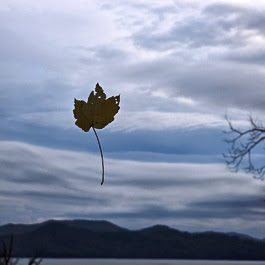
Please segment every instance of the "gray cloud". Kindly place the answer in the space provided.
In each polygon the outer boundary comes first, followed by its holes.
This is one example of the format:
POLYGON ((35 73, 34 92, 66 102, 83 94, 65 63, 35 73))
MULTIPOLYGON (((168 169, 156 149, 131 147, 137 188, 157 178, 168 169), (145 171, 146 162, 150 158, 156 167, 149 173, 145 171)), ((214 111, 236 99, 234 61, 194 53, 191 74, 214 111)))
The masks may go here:
MULTIPOLYGON (((123 79, 138 81, 141 85, 148 84, 153 88, 153 91, 162 90, 171 98, 182 96, 192 99, 199 104, 193 108, 198 112, 209 111, 224 114, 227 108, 234 108, 251 111, 260 110, 264 110, 264 103, 265 91, 263 86, 265 79, 263 72, 259 69, 250 65, 242 65, 235 63, 221 61, 205 60, 201 62, 188 63, 177 59, 169 58, 150 62, 143 62, 121 70, 123 79), (209 104, 210 108, 206 107, 205 103, 209 104)), ((169 105, 164 105, 164 108, 174 104, 168 100, 169 105)))
POLYGON ((66 119, 72 111, 73 98, 85 98, 96 82, 100 82, 109 94, 121 93, 121 108, 130 112, 121 113, 120 130, 128 130, 128 124, 136 124, 129 129, 139 130, 151 128, 149 123, 139 121, 139 112, 145 121, 151 120, 155 129, 187 127, 186 122, 191 126, 201 126, 205 124, 222 126, 223 116, 227 108, 233 108, 264 111, 263 91, 264 75, 259 67, 262 63, 262 51, 254 51, 255 45, 245 48, 243 54, 234 49, 245 45, 249 36, 242 33, 245 29, 253 29, 262 33, 263 23, 260 11, 232 5, 214 4, 198 9, 194 14, 194 9, 184 5, 173 5, 169 2, 162 5, 136 5, 130 2, 126 7, 131 16, 125 17, 121 10, 117 11, 113 6, 101 9, 93 7, 100 16, 107 16, 106 20, 95 24, 100 30, 107 28, 106 21, 117 27, 112 30, 113 34, 108 42, 107 36, 98 36, 94 42, 72 41, 62 27, 63 21, 73 21, 79 36, 86 31, 92 32, 90 22, 75 13, 67 14, 61 13, 51 14, 46 8, 44 12, 55 24, 55 31, 59 30, 63 41, 54 42, 58 38, 53 33, 43 36, 37 34, 36 29, 49 30, 50 22, 45 24, 45 16, 41 16, 32 31, 27 30, 28 38, 20 45, 25 28, 29 21, 22 10, 17 18, 15 12, 7 13, 3 12, 2 21, 7 22, 8 15, 14 18, 9 29, 4 22, 1 28, 6 40, 0 44, 3 58, 2 66, 5 77, 0 83, 1 97, 1 114, 12 123, 19 121, 35 124, 42 124, 54 127, 73 123, 70 119, 66 119), (125 27, 126 20, 129 24, 134 21, 132 14, 137 14, 138 22, 143 22, 146 13, 151 19, 152 23, 137 23, 141 26, 125 27), (158 112, 175 116, 176 125, 170 124, 170 118, 166 119, 158 112), (182 114, 201 119, 199 123, 193 119, 189 122, 180 117, 182 114), (209 112, 216 114, 210 123, 204 119, 209 112), (131 119, 130 123, 123 123, 128 115, 131 119), (162 45, 157 51, 152 45, 162 45), (228 33, 235 28, 237 33, 233 34, 228 33), (160 30, 156 32, 157 25, 162 25, 160 30), (191 9, 194 15, 188 15, 191 9), (35 40, 36 33, 40 41, 35 40), (106 40, 98 42, 98 38, 106 40), (5 42, 12 39, 11 44, 5 42), (45 42, 51 44, 45 46, 45 42))
POLYGON ((250 67, 243 67, 238 65, 228 64, 215 64, 211 62, 206 62, 202 64, 196 65, 196 71, 193 67, 182 74, 179 78, 178 86, 181 87, 180 90, 184 95, 192 96, 196 98, 199 98, 208 103, 218 105, 226 108, 235 106, 240 109, 256 110, 257 109, 264 110, 265 104, 263 99, 265 95, 265 91, 263 86, 265 77, 264 74, 250 67))
POLYGON ((147 51, 157 50, 158 54, 169 49, 170 53, 159 58, 130 65, 116 71, 121 73, 125 80, 133 80, 145 87, 151 87, 155 91, 159 89, 168 93, 169 97, 178 95, 185 96, 201 103, 205 103, 223 108, 232 108, 245 109, 249 111, 264 110, 264 95, 263 91, 264 75, 261 67, 263 63, 264 52, 253 39, 264 37, 263 12, 260 10, 225 4, 211 4, 193 16, 186 17, 176 22, 174 27, 165 32, 156 33, 156 24, 142 28, 131 36, 139 47, 143 47, 147 51))
POLYGON ((260 201, 263 190, 262 184, 244 175, 229 173, 222 164, 170 163, 139 162, 135 161, 106 159, 106 182, 102 188, 100 184, 100 157, 91 154, 50 149, 16 142, 0 142, 0 148, 1 152, 0 161, 1 172, 6 172, 0 177, 1 187, 0 194, 2 203, 0 207, 6 214, 0 221, 2 224, 8 220, 14 222, 25 222, 43 220, 54 217, 63 218, 70 218, 79 217, 108 219, 129 226, 133 218, 135 223, 133 227, 138 227, 145 224, 162 223, 183 227, 185 221, 192 223, 188 230, 199 230, 202 223, 205 228, 212 219, 217 219, 214 229, 221 230, 229 229, 221 220, 231 221, 237 219, 238 229, 249 233, 253 232, 250 228, 246 229, 244 223, 245 217, 252 221, 256 218, 261 220, 263 205, 260 201), (12 206, 15 202, 21 208, 19 217, 14 211, 12 206), (47 178, 43 175, 39 178, 38 171, 44 168, 47 173, 47 178))
POLYGON ((215 201, 207 201, 195 202, 190 205, 191 208, 203 209, 204 214, 206 209, 210 210, 204 215, 209 217, 209 215, 225 219, 232 216, 234 217, 249 218, 253 220, 263 220, 263 214, 264 214, 261 210, 264 206, 264 198, 261 196, 236 196, 232 199, 219 199, 215 201))
MULTIPOLYGON (((133 35, 135 42, 139 45, 149 49, 159 49, 157 50, 174 49, 179 48, 184 46, 190 49, 205 47, 215 47, 237 48, 247 45, 252 37, 259 34, 264 36, 265 22, 264 15, 262 10, 234 5, 216 3, 207 6, 194 15, 185 17, 183 20, 179 20, 177 15, 179 10, 175 10, 176 14, 176 21, 173 27, 167 31, 160 33, 156 33, 155 24, 154 28, 144 27, 139 31, 133 35), (253 30, 253 32, 246 33, 245 30, 253 30)), ((172 10, 167 13, 171 14, 172 10)))
POLYGON ((230 24, 223 21, 212 21, 208 18, 201 18, 197 20, 196 19, 186 22, 176 22, 175 27, 166 33, 153 35, 148 33, 144 31, 138 33, 134 36, 136 44, 144 47, 150 49, 156 49, 161 50, 170 49, 174 49, 183 45, 187 46, 189 48, 200 48, 210 46, 223 46, 223 45, 235 47, 242 46, 244 43, 244 39, 237 35, 239 33, 229 34, 233 29, 237 25, 230 24))
POLYGON ((239 5, 220 4, 216 3, 218 4, 213 4, 206 7, 203 11, 206 14, 208 14, 213 17, 225 17, 229 18, 230 24, 233 24, 238 27, 242 29, 250 29, 258 31, 259 34, 264 35, 265 33, 265 23, 264 14, 263 16, 264 11, 262 7, 260 8, 255 7, 251 8, 238 6, 239 5))

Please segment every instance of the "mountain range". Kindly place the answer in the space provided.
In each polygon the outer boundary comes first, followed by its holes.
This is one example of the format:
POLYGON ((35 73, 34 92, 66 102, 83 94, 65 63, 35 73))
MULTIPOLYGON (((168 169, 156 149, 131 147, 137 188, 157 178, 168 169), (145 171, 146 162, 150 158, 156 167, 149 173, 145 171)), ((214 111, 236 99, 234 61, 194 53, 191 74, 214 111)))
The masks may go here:
POLYGON ((50 220, 45 222, 36 224, 9 224, 0 226, 0 240, 9 244, 11 236, 13 236, 13 255, 19 257, 39 256, 48 258, 116 258, 183 259, 217 259, 240 260, 265 260, 265 241, 256 239, 244 234, 211 232, 193 233, 185 232, 162 225, 158 225, 138 230, 130 230, 118 226, 107 221, 75 220, 50 220))

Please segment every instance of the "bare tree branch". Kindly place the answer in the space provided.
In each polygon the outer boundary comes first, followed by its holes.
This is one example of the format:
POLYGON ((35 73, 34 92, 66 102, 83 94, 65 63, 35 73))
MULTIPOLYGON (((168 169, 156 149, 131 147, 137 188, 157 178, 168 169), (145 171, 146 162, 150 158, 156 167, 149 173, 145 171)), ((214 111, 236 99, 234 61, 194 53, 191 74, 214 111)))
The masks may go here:
POLYGON ((6 241, 2 240, 2 247, 0 255, 0 265, 17 265, 19 260, 18 258, 12 258, 13 250, 13 236, 11 236, 9 244, 9 247, 7 247, 6 241))
POLYGON ((254 177, 263 180, 265 177, 265 166, 259 166, 255 165, 252 158, 252 154, 255 148, 259 146, 265 139, 265 127, 260 123, 254 120, 252 116, 249 117, 249 122, 250 128, 246 130, 242 130, 234 127, 234 126, 227 116, 225 117, 230 130, 223 132, 231 137, 224 140, 229 146, 228 153, 224 154, 223 155, 228 166, 230 170, 237 172, 242 167, 245 171, 245 172, 253 174, 254 177))
POLYGON ((35 251, 35 253, 30 259, 29 257, 28 264, 29 265, 40 265, 43 259, 41 258, 40 258, 42 251, 35 251))
POLYGON ((29 259, 28 265, 38 265, 42 262, 42 258, 34 257, 33 257, 29 259))
MULTIPOLYGON (((13 236, 11 236, 9 244, 9 248, 4 240, 2 240, 2 248, 0 248, 0 265, 17 265, 19 261, 19 258, 14 258, 12 257, 13 253, 13 236)), ((28 265, 40 265, 42 261, 42 258, 39 258, 39 256, 37 252, 36 251, 35 255, 28 260, 28 265)))

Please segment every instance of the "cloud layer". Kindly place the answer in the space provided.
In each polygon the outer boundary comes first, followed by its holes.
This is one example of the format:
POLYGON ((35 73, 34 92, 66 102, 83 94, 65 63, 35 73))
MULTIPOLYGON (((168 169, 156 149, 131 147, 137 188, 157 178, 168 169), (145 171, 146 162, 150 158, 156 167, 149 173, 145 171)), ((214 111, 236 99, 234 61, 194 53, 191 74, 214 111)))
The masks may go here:
POLYGON ((100 182, 100 157, 92 154, 68 151, 64 151, 14 142, 7 142, 0 142, 1 189, 0 193, 1 199, 0 210, 6 214, 1 215, 1 224, 15 220, 19 222, 34 222, 51 218, 69 218, 108 219, 119 224, 133 228, 137 228, 157 223, 164 223, 175 227, 192 231, 211 230, 227 231, 231 230, 247 232, 257 236, 258 229, 262 227, 264 212, 263 197, 264 187, 246 175, 229 173, 223 164, 216 164, 145 162, 126 160, 106 159, 106 183, 101 187, 100 182))
MULTIPOLYGON (((197 120, 202 116, 205 123, 219 124, 225 112, 234 109, 242 111, 260 112, 264 110, 264 73, 263 69, 265 26, 263 15, 264 4, 259 3, 259 7, 244 1, 238 2, 190 1, 186 2, 166 1, 162 4, 143 2, 136 4, 130 1, 124 3, 119 1, 100 3, 96 1, 78 1, 74 8, 69 0, 64 2, 65 9, 59 8, 63 3, 59 0, 52 3, 41 1, 37 4, 28 0, 22 5, 17 1, 12 1, 1 7, 1 34, 4 40, 1 44, 1 77, 0 84, 2 104, 1 109, 2 114, 12 119, 19 114, 18 118, 25 117, 33 123, 38 123, 37 114, 48 121, 51 113, 68 111, 69 116, 73 98, 86 98, 96 82, 100 82, 109 95, 121 93, 123 110, 133 112, 130 116, 134 125, 138 120, 137 112, 141 112, 143 118, 149 119, 150 112, 164 112, 176 117, 183 112, 199 118, 187 121, 197 127, 197 120), (214 121, 210 115, 216 115, 214 121), (204 119, 208 114, 209 120, 204 119)), ((170 121, 160 119, 157 113, 158 118, 154 126, 146 125, 145 129, 160 129, 170 127, 170 121)), ((120 114, 122 119, 127 118, 127 112, 120 114)), ((129 129, 122 123, 118 126, 125 130, 129 129)), ((59 118, 58 124, 65 123, 63 118, 59 118)), ((134 129, 143 129, 137 125, 134 129)), ((204 126, 202 121, 198 126, 204 126)))

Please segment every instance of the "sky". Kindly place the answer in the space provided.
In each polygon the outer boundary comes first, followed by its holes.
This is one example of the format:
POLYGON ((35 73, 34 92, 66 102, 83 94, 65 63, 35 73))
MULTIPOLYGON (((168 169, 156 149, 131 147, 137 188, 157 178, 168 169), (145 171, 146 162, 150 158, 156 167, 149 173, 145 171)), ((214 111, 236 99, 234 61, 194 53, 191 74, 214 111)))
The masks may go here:
MULTIPOLYGON (((247 128, 249 115, 262 119, 265 109, 265 36, 264 1, 231 0, 227 1, 205 0, 126 0, 101 1, 93 0, 0 0, 0 115, 1 119, 0 136, 0 225, 8 223, 34 223, 52 219, 79 219, 108 220, 129 229, 137 229, 157 224, 164 224, 184 231, 214 231, 246 233, 259 238, 265 237, 264 227, 265 215, 265 187, 263 182, 242 171, 235 173, 229 171, 222 156, 228 149, 223 131, 229 129, 224 115, 229 115, 236 127, 247 128), (76 126, 73 111, 74 98, 85 101, 97 82, 102 86, 107 96, 121 95, 120 109, 113 122, 98 132, 105 157, 105 184, 101 186, 101 162, 96 138, 92 131, 86 133, 76 126)), ((255 157, 261 161, 265 158, 262 151, 255 157)))

